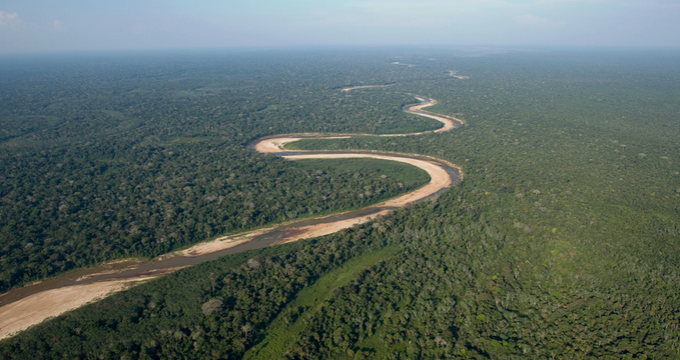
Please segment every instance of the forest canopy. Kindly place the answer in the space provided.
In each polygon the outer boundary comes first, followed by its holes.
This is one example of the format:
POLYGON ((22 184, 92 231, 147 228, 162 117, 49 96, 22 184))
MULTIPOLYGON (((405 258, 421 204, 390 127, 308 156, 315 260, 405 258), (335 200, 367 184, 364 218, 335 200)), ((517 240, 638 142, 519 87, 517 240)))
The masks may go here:
POLYGON ((296 148, 395 151, 433 156, 462 166, 466 180, 433 199, 404 208, 373 222, 321 238, 227 256, 143 284, 34 327, 0 343, 2 358, 288 358, 292 359, 347 358, 401 359, 408 358, 674 358, 680 355, 680 143, 680 53, 668 51, 558 51, 467 54, 449 50, 395 49, 378 51, 173 54, 163 57, 66 60, 41 68, 32 63, 8 63, 1 73, 0 143, 2 216, 2 287, 6 289, 72 267, 130 255, 149 256, 223 232, 299 216, 364 205, 348 189, 369 186, 397 192, 400 172, 416 186, 424 180, 417 174, 382 166, 374 171, 391 171, 383 181, 366 163, 295 163, 253 152, 246 145, 260 136, 301 132, 397 133, 438 128, 438 123, 401 112, 402 105, 415 102, 409 92, 438 100, 428 111, 461 117, 467 124, 451 132, 410 137, 306 140, 293 144, 296 148), (322 203, 331 178, 337 181, 337 198, 322 203), (388 87, 340 91, 345 86, 394 84, 388 87), (358 165, 367 176, 353 177, 358 165), (451 69, 469 79, 451 77, 451 69), (395 66, 396 61, 416 66, 395 66))

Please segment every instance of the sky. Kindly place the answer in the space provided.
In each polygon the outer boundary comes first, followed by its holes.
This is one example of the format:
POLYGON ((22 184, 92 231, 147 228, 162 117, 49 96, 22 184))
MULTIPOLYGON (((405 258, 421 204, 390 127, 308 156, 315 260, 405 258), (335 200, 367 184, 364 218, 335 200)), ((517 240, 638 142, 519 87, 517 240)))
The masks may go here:
POLYGON ((653 47, 680 47, 680 0, 358 0, 123 0, 109 1, 87 0, 0 0, 0 53, 159 49, 269 47, 276 46, 337 46, 450 45, 552 46, 653 47))

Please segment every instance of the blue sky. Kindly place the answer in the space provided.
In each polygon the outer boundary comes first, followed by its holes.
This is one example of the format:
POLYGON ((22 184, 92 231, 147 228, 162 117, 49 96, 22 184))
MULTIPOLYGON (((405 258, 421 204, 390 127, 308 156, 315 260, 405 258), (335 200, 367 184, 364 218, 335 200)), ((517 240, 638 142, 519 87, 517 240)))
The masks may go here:
POLYGON ((248 0, 244 1, 120 0, 115 1, 77 0, 0 0, 0 53, 140 49, 215 48, 262 46, 351 45, 410 45, 419 44, 444 45, 559 45, 680 47, 680 0, 347 0, 248 0))

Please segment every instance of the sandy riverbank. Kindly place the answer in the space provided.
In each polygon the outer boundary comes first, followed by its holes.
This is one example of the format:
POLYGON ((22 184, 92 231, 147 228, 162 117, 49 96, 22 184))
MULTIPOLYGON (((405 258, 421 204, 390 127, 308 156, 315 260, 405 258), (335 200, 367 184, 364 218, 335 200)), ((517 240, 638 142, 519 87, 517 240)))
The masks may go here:
POLYGON ((417 65, 411 64, 409 64, 397 62, 392 62, 391 64, 395 65, 399 65, 409 67, 414 67, 417 65))
POLYGON ((233 235, 224 236, 213 240, 200 243, 193 246, 185 250, 184 250, 173 253, 178 256, 198 256, 215 252, 231 248, 244 243, 250 241, 256 237, 269 232, 276 228, 276 226, 272 227, 268 227, 233 235))
MULTIPOLYGON (((372 134, 337 134, 336 136, 321 134, 310 133, 299 136, 289 135, 291 136, 273 137, 263 139, 254 144, 254 149, 261 153, 268 153, 273 154, 283 152, 286 144, 300 140, 312 138, 339 139, 362 136, 395 137, 414 136, 428 133, 428 131, 423 132, 398 134, 382 134, 378 135, 372 134)), ((436 100, 414 95, 421 103, 408 106, 404 110, 409 113, 434 119, 442 123, 442 127, 431 132, 439 133, 449 131, 455 128, 457 125, 464 124, 463 120, 454 117, 426 112, 424 108, 437 104, 436 100)), ((295 152, 304 152, 304 150, 297 151, 295 152)))
POLYGON ((457 79, 467 79, 471 78, 469 76, 457 75, 459 71, 457 70, 447 70, 447 73, 448 75, 457 79))
POLYGON ((389 85, 369 85, 359 86, 355 86, 343 88, 342 87, 341 91, 346 92, 353 90, 367 88, 379 88, 392 86, 395 84, 391 84, 389 85))
MULTIPOLYGON (((367 208, 402 207, 426 197, 452 185, 452 180, 445 168, 440 165, 430 161, 393 155, 356 153, 336 154, 328 154, 304 154, 283 156, 283 158, 290 160, 317 159, 367 158, 403 162, 425 170, 431 179, 428 184, 416 190, 400 196, 369 207, 367 208)), ((214 240, 198 244, 176 254, 180 256, 198 256, 223 250, 242 244, 278 228, 296 222, 289 222, 240 234, 221 237, 214 240)), ((384 210, 379 213, 326 223, 290 228, 292 235, 283 242, 290 242, 330 234, 369 221, 377 216, 387 214, 390 210, 384 210)), ((296 138, 289 138, 296 141, 296 138)))
MULTIPOLYGON (((140 270, 131 277, 96 281, 98 275, 111 274, 134 268, 143 263, 132 260, 121 260, 107 265, 130 262, 130 266, 124 266, 119 269, 106 269, 81 276, 77 281, 89 279, 96 282, 79 285, 70 285, 42 291, 0 307, 0 340, 43 321, 125 289, 130 286, 182 268, 187 266, 170 266, 147 271, 140 270)), ((425 170, 430 176, 430 182, 419 189, 365 209, 396 208, 402 207, 427 197, 453 184, 453 179, 445 168, 454 166, 442 161, 413 158, 398 154, 383 154, 367 152, 329 153, 307 153, 298 150, 295 155, 283 155, 285 144, 305 138, 323 138, 327 139, 348 138, 358 136, 376 136, 387 137, 420 135, 428 132, 377 135, 367 134, 340 134, 336 135, 318 134, 284 135, 261 140, 254 145, 255 150, 261 153, 278 154, 289 160, 314 159, 371 158, 407 163, 425 170)), ((163 255, 151 261, 159 263, 164 259, 193 258, 231 248, 287 226, 288 235, 278 243, 283 243, 330 234, 371 220, 378 216, 390 213, 390 209, 384 209, 373 214, 297 227, 294 221, 238 234, 220 237, 214 240, 197 244, 187 249, 163 255)), ((436 104, 435 100, 413 95, 422 103, 405 107, 405 111, 432 118, 443 123, 443 127, 433 132, 449 131, 462 121, 452 117, 424 112, 422 108, 436 104)), ((317 219, 329 218, 334 215, 329 215, 317 219)))
POLYGON ((444 167, 438 164, 424 160, 398 156, 375 154, 357 153, 335 154, 330 153, 328 154, 304 154, 288 156, 283 156, 284 158, 292 160, 313 159, 368 158, 393 161, 405 163, 415 166, 427 172, 431 179, 429 183, 423 187, 398 197, 373 206, 371 207, 402 207, 435 193, 444 188, 451 186, 453 183, 451 178, 444 167))
POLYGON ((44 291, 27 297, 19 301, 0 307, 0 340, 10 336, 19 331, 24 330, 49 318, 55 317, 71 310, 75 309, 119 291, 123 290, 135 283, 146 281, 156 276, 149 277, 101 282, 83 285, 71 286, 44 291))
MULTIPOLYGON (((426 185, 416 190, 370 207, 375 208, 392 207, 396 208, 405 206, 434 194, 441 190, 450 186, 454 183, 444 167, 438 164, 424 160, 396 156, 372 154, 355 153, 357 154, 307 154, 288 156, 283 157, 290 160, 313 159, 367 158, 395 161, 409 164, 425 170, 431 178, 430 182, 426 185)), ((383 210, 377 213, 334 222, 317 224, 291 229, 295 230, 295 234, 284 241, 284 243, 326 235, 370 221, 381 215, 389 214, 390 210, 383 210)))

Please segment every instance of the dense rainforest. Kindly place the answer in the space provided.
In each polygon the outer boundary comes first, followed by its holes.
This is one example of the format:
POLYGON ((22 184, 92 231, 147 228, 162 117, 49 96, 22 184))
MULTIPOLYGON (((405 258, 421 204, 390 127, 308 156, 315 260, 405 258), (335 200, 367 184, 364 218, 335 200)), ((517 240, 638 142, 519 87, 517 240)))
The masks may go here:
MULTIPOLYGON (((0 291, 72 269, 121 258, 157 256, 216 236, 297 218, 362 207, 413 189, 428 180, 401 165, 387 164, 394 176, 375 172, 375 162, 365 161, 362 168, 325 167, 324 171, 299 166, 275 157, 260 155, 246 148, 248 142, 265 135, 300 131, 341 132, 406 132, 439 127, 438 121, 423 118, 411 119, 402 114, 400 104, 417 102, 413 97, 401 93, 380 106, 378 96, 346 95, 329 87, 338 83, 316 82, 309 75, 326 77, 328 69, 318 62, 268 55, 252 64, 253 56, 209 56, 193 59, 189 54, 166 58, 158 53, 143 61, 131 55, 114 58, 95 57, 73 62, 57 57, 28 65, 5 59, 0 84, 3 105, 0 109, 0 215, 0 291), (279 76, 277 65, 288 70, 279 76), (377 121, 364 121, 368 115, 377 121)), ((347 71, 348 65, 340 62, 334 72, 347 71)))
POLYGON ((34 327, 0 343, 2 358, 117 358, 168 359, 199 358, 388 358, 676 358, 680 356, 680 143, 680 53, 668 51, 609 50, 489 51, 418 49, 343 51, 168 54, 162 58, 136 55, 112 59, 51 59, 51 67, 25 61, 3 63, 2 100, 2 265, 4 288, 69 268, 123 256, 149 256, 226 232, 298 216, 363 205, 354 188, 369 186, 391 196, 402 190, 397 182, 414 187, 423 182, 422 174, 363 163, 292 163, 252 152, 245 146, 256 137, 280 133, 319 132, 395 133, 436 128, 438 123, 400 112, 401 105, 415 101, 408 92, 439 100, 429 111, 461 117, 467 124, 451 132, 413 137, 304 140, 289 146, 300 149, 367 149, 431 155, 462 166, 466 180, 433 199, 401 209, 373 222, 324 237, 227 256, 143 284, 34 327), (393 84, 341 93, 342 86, 393 84), (448 70, 456 70, 470 79, 453 78, 448 70))

